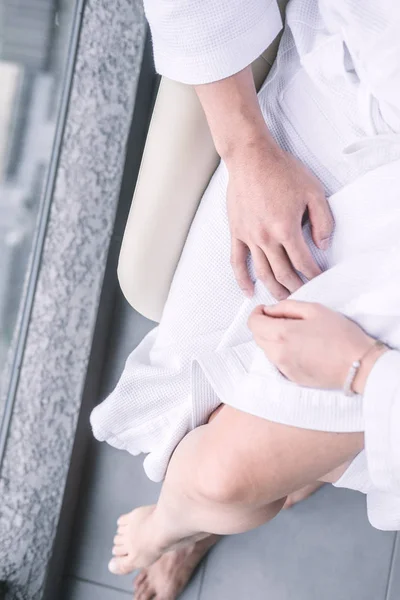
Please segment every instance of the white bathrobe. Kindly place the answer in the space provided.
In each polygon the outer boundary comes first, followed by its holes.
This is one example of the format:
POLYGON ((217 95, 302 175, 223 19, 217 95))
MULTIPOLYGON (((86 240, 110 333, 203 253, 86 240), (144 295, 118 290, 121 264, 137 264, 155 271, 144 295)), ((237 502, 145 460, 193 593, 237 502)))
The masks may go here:
MULTIPOLYGON (((313 245, 307 224, 303 232, 317 261, 325 272, 302 287, 292 298, 321 302, 357 320, 369 333, 400 349, 400 133, 400 7, 395 0, 292 0, 287 10, 287 21, 275 66, 258 95, 265 122, 280 145, 301 159, 323 182, 335 220, 335 229, 329 251, 323 253, 313 245)), ((400 487, 377 480, 369 461, 389 463, 391 458, 374 455, 382 429, 366 421, 376 419, 376 411, 366 411, 363 397, 347 398, 339 391, 327 391, 298 387, 284 378, 255 344, 246 325, 248 315, 255 305, 274 303, 274 299, 259 281, 253 300, 245 299, 236 284, 229 264, 230 237, 225 205, 228 174, 222 162, 206 190, 194 221, 173 282, 161 322, 130 355, 115 391, 93 411, 91 420, 95 437, 133 454, 148 453, 143 466, 151 480, 162 480, 172 451, 187 432, 205 422, 212 411, 221 402, 273 421, 310 429, 341 432, 366 431, 366 453, 361 454, 338 484, 363 490, 372 500, 368 504, 370 521, 379 528, 400 529, 400 487), (391 516, 382 516, 383 502, 377 493, 392 504, 391 516)), ((161 74, 190 83, 204 83, 234 74, 255 59, 279 31, 280 21, 275 3, 267 0, 173 0, 147 0, 146 9, 152 30, 156 65, 161 74)), ((391 440, 400 432, 399 412, 397 408, 398 421, 391 440)))

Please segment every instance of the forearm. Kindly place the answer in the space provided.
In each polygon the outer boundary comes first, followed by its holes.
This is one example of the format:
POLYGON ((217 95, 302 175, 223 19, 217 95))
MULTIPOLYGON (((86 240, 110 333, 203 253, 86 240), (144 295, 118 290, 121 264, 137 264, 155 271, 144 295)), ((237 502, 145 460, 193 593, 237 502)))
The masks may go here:
POLYGON ((217 151, 221 157, 228 165, 239 157, 252 150, 262 148, 263 152, 270 149, 271 153, 279 151, 278 147, 268 130, 263 117, 258 101, 251 67, 249 66, 233 76, 208 84, 196 86, 196 91, 206 116, 217 151))

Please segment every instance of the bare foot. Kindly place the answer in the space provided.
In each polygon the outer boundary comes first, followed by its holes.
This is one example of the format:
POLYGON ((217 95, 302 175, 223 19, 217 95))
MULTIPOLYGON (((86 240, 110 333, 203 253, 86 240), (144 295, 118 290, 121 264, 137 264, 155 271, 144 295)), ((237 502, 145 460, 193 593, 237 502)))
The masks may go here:
POLYGON ((156 505, 140 507, 125 515, 122 515, 118 520, 118 527, 117 534, 114 539, 114 546, 112 552, 114 557, 109 564, 109 570, 114 574, 121 575, 125 575, 139 568, 147 567, 159 559, 163 552, 157 541, 152 523, 152 515, 156 505))
POLYGON ((316 482, 316 483, 308 485, 288 495, 285 503, 282 509, 287 509, 302 501, 306 499, 325 484, 322 482, 316 482))
MULTIPOLYGON (((125 575, 139 568, 144 570, 157 562, 158 566, 154 566, 154 571, 172 572, 175 568, 175 581, 183 579, 186 584, 195 566, 207 551, 216 541, 210 542, 211 536, 192 544, 188 544, 169 553, 157 543, 156 532, 152 526, 152 515, 156 505, 140 507, 127 514, 120 517, 118 521, 118 530, 114 540, 114 546, 112 552, 114 557, 109 564, 109 569, 112 574, 125 575), (183 568, 182 563, 192 564, 194 559, 194 566, 185 569, 190 571, 189 577, 179 576, 183 568), (196 561, 193 557, 198 556, 201 548, 203 553, 196 561), (170 554, 169 558, 162 560, 164 554, 170 554)), ((288 496, 283 508, 286 509, 307 498, 324 484, 320 482, 306 486, 288 496)), ((150 579, 150 569, 144 572, 143 578, 149 583, 150 579)), ((144 595, 144 600, 150 596, 144 595)))
POLYGON ((162 556, 159 560, 149 567, 141 571, 136 578, 134 584, 135 589, 134 600, 149 600, 153 598, 159 598, 165 600, 176 600, 189 581, 196 567, 211 547, 217 543, 219 536, 212 535, 207 538, 185 547, 168 552, 162 556))

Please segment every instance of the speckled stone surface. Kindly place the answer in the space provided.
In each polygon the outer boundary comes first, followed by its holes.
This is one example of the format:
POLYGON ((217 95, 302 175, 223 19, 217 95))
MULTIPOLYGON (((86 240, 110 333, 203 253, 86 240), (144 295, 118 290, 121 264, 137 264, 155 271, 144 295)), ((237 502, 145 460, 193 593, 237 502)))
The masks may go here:
POLYGON ((107 254, 119 193, 125 155, 125 147, 130 125, 145 36, 145 26, 141 3, 137 0, 88 0, 85 10, 76 69, 49 225, 8 442, 0 480, 0 579, 11 581, 10 599, 37 600, 41 597, 45 575, 61 504, 82 394, 107 254))

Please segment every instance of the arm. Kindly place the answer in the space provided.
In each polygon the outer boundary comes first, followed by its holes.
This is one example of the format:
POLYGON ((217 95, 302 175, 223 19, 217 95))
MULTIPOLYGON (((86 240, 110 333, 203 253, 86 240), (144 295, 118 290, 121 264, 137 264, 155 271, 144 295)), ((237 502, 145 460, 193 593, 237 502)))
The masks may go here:
POLYGON ((257 307, 248 321, 256 342, 265 352, 268 357, 288 379, 300 385, 325 389, 341 389, 343 385, 352 362, 365 355, 353 384, 353 391, 363 395, 363 403, 365 423, 365 446, 370 476, 375 486, 380 490, 400 495, 400 352, 376 345, 374 340, 355 323, 342 315, 318 304, 288 300, 272 307, 257 307))
POLYGON ((237 281, 244 292, 251 297, 253 290, 253 284, 247 271, 246 262, 249 250, 253 259, 257 277, 263 281, 276 298, 283 299, 300 287, 302 282, 295 269, 310 279, 321 273, 313 258, 302 234, 302 220, 307 209, 311 220, 314 242, 322 249, 327 249, 327 241, 332 231, 333 221, 322 187, 315 177, 292 156, 282 150, 276 143, 267 128, 258 102, 250 66, 238 73, 224 80, 205 85, 196 86, 197 93, 206 115, 217 151, 225 162, 229 173, 229 182, 227 194, 227 205, 231 234, 231 254, 232 264, 237 281))
POLYGON ((283 299, 303 284, 293 266, 310 279, 321 272, 311 255, 301 232, 302 219, 307 208, 313 228, 314 242, 324 249, 332 230, 332 218, 321 185, 303 166, 277 146, 267 129, 256 96, 250 65, 259 56, 278 34, 282 24, 276 0, 220 0, 216 2, 212 0, 145 0, 145 11, 151 27, 156 68, 162 74, 169 78, 194 85, 206 115, 216 147, 229 170, 228 213, 232 238, 232 265, 239 284, 246 294, 253 295, 253 284, 247 272, 246 259, 250 250, 256 269, 256 274, 277 298, 283 299))

